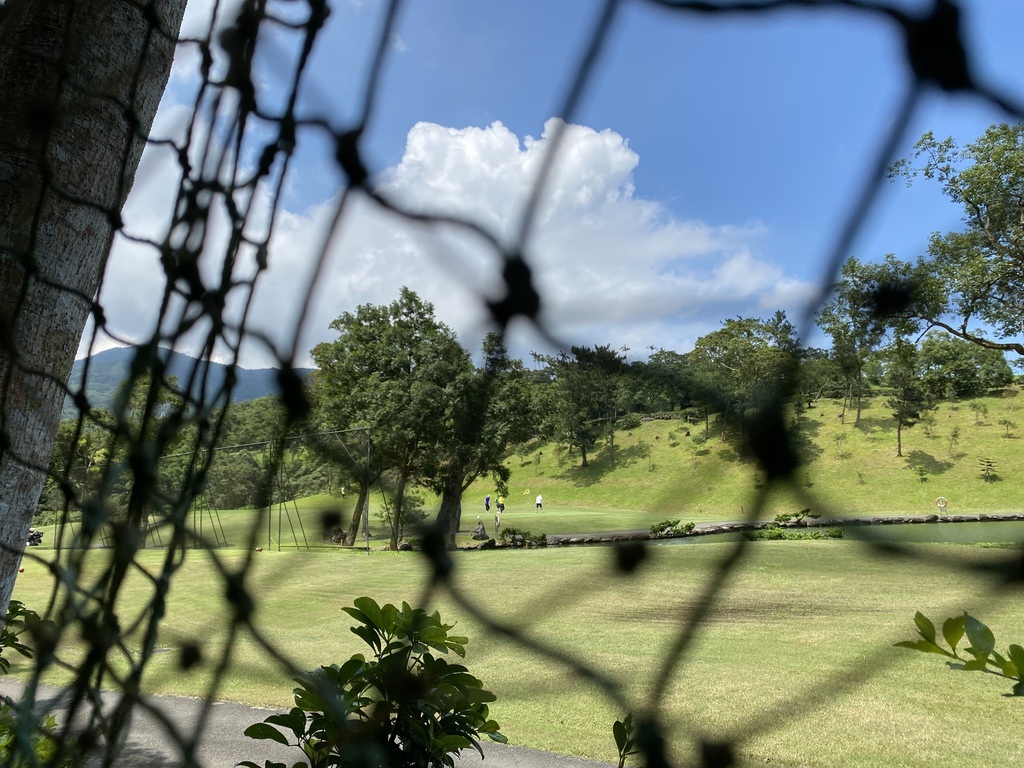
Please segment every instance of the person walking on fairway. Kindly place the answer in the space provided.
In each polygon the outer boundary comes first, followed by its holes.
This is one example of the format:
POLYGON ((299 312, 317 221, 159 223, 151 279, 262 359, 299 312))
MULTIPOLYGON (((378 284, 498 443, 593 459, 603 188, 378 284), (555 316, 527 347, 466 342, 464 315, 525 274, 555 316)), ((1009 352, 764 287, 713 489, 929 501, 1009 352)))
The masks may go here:
POLYGON ((485 508, 485 512, 489 512, 490 508, 490 504, 491 498, 489 494, 485 496, 484 502, 485 508))
POLYGON ((497 509, 499 513, 503 513, 505 510, 505 502, 503 496, 499 496, 497 499, 497 509))
POLYGON ((536 498, 536 509, 542 511, 543 500, 542 495, 538 494, 536 498))

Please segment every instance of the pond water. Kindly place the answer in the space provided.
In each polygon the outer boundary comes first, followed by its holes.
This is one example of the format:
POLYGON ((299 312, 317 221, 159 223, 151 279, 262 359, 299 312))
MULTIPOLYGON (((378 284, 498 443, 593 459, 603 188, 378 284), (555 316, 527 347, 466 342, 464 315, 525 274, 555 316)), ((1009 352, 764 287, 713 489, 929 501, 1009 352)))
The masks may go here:
MULTIPOLYGON (((844 540, 863 540, 902 543, 951 543, 966 544, 989 543, 1024 543, 1024 521, 1009 521, 958 522, 936 523, 906 523, 848 526, 844 528, 844 540)), ((655 545, 668 545, 710 543, 736 540, 741 537, 742 533, 730 532, 650 542, 655 545)))

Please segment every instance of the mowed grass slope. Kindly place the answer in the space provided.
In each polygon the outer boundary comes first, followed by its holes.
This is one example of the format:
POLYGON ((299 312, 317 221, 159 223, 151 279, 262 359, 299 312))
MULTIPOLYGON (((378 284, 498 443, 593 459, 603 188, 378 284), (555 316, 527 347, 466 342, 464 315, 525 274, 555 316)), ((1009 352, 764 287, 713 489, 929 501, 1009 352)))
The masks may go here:
MULTIPOLYGON (((950 514, 1024 510, 1018 478, 1024 473, 1024 400, 1016 387, 972 401, 939 404, 931 429, 922 424, 903 430, 903 458, 897 458, 895 424, 882 398, 865 399, 861 424, 855 427, 850 410, 845 424, 840 421, 841 401, 824 399, 792 421, 796 447, 804 461, 790 483, 770 488, 763 518, 807 508, 825 516, 935 513, 935 497, 946 497, 950 514), (994 482, 984 482, 977 466, 981 457, 991 458, 997 468, 994 482), (970 403, 983 405, 988 414, 979 419, 970 403), (999 421, 1020 422, 1008 431, 999 421)), ((722 440, 720 426, 713 419, 710 439, 699 447, 692 439, 704 426, 659 419, 616 434, 615 464, 605 440, 590 455, 586 469, 557 445, 533 443, 525 455, 512 455, 506 462, 512 474, 503 525, 546 534, 591 533, 644 529, 667 518, 698 522, 734 520, 745 516, 763 478, 750 458, 739 454, 735 436, 722 440), (544 496, 544 510, 538 513, 534 503, 537 494, 544 496)), ((322 545, 322 514, 335 511, 348 523, 356 496, 342 496, 318 495, 274 506, 270 513, 249 509, 194 512, 190 525, 208 541, 233 547, 258 546, 277 550, 322 545)), ((462 543, 470 543, 468 535, 479 515, 492 535, 496 492, 487 480, 477 480, 463 496, 462 543), (492 495, 492 513, 484 513, 483 498, 492 495)), ((378 515, 383 503, 378 489, 371 495, 370 546, 378 548, 389 533, 378 515)), ((436 514, 437 499, 420 490, 428 520, 436 514)), ((56 542, 56 526, 44 526, 44 549, 56 542)), ((148 544, 158 547, 164 540, 153 534, 148 544)))
MULTIPOLYGON (((896 425, 882 396, 865 400, 860 426, 853 426, 854 414, 848 410, 845 424, 840 421, 841 401, 821 399, 814 408, 792 418, 796 447, 804 462, 789 487, 775 488, 767 503, 769 515, 811 507, 822 514, 927 514, 935 511, 935 497, 947 497, 950 514, 1021 510, 1020 478, 1024 469, 1024 400, 1016 387, 974 400, 988 410, 979 423, 968 402, 941 403, 935 412, 935 426, 929 430, 922 423, 903 431, 903 458, 896 458, 896 425), (977 464, 983 456, 996 463, 997 480, 983 482, 977 464), (1020 425, 1007 431, 999 422, 1005 419, 1020 425), (959 438, 951 445, 953 430, 959 430, 959 438)), ((745 512, 761 479, 754 463, 738 453, 736 439, 722 440, 720 427, 713 421, 709 440, 701 446, 694 445, 693 435, 703 434, 703 426, 677 421, 650 421, 636 429, 617 431, 614 466, 605 440, 588 456, 589 467, 580 467, 578 454, 571 458, 552 444, 532 445, 529 454, 508 459, 511 472, 509 512, 532 511, 536 494, 543 494, 546 508, 634 510, 651 523, 671 517, 697 521, 736 519, 745 512)), ((464 509, 481 508, 485 493, 494 493, 486 481, 479 481, 465 494, 464 509)), ((629 516, 619 514, 616 523, 599 530, 612 530, 629 516)))
MULTIPOLYGON (((1011 554, 1004 550, 949 546, 912 547, 918 559, 879 559, 854 542, 765 542, 752 545, 658 701, 675 760, 692 759, 696 740, 737 738, 745 763, 784 766, 985 766, 1022 764, 1019 701, 1005 698, 1007 682, 986 675, 948 671, 941 658, 890 647, 893 642, 914 637, 913 615, 917 609, 936 619, 968 609, 993 627, 1000 647, 1024 640, 1024 617, 1018 609, 1020 592, 1000 593, 993 581, 957 570, 957 564, 990 562, 1011 554)), ((713 569, 731 550, 729 543, 657 547, 636 576, 625 578, 611 573, 611 548, 456 553, 454 583, 459 592, 498 623, 518 629, 541 646, 568 652, 618 684, 634 707, 645 706, 673 639, 689 617, 713 569)), ((362 594, 383 602, 422 604, 428 570, 418 554, 339 552, 257 553, 245 585, 258 603, 252 622, 260 635, 285 653, 299 670, 341 661, 362 649, 341 608, 362 594)), ((499 697, 492 710, 512 743, 607 760, 614 759, 610 724, 623 714, 578 675, 505 637, 489 633, 442 591, 429 602, 471 638, 467 664, 499 697)), ((208 552, 190 552, 172 587, 158 646, 172 651, 188 640, 201 644, 204 661, 196 670, 181 672, 174 651, 155 655, 143 684, 150 693, 206 696, 212 670, 223 653, 232 615, 208 552)), ((218 697, 282 709, 290 704, 291 672, 264 652, 251 633, 242 629, 218 697)), ((32 606, 45 606, 52 579, 43 563, 29 562, 14 595, 32 606)), ((119 606, 124 627, 150 598, 151 583, 133 570, 119 606)), ((163 553, 142 552, 139 562, 156 570, 163 553)), ((237 570, 244 553, 226 553, 225 566, 237 570)), ((110 554, 98 549, 88 554, 97 568, 110 554)), ((67 637, 64 652, 74 655, 75 636, 67 637)), ((138 635, 126 640, 137 651, 138 635)))

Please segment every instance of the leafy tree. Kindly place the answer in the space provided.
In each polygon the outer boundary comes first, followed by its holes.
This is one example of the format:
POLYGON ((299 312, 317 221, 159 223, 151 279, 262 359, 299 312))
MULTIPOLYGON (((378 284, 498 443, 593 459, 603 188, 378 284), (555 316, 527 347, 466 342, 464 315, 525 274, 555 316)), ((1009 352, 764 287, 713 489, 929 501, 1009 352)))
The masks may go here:
POLYGON ((217 447, 227 447, 267 442, 281 435, 285 420, 285 410, 279 396, 268 396, 252 400, 230 404, 220 420, 221 427, 217 442, 217 447))
POLYGON ((983 403, 976 401, 972 401, 968 407, 975 416, 975 425, 980 426, 984 418, 987 418, 988 412, 987 406, 983 403))
POLYGON ((622 404, 623 385, 626 369, 621 350, 613 350, 609 345, 597 345, 592 349, 588 347, 574 347, 573 351, 578 361, 593 382, 593 389, 597 400, 596 417, 605 421, 608 437, 609 461, 611 465, 615 466, 615 436, 616 424, 622 404))
POLYGON ((5 436, 0 452, 0 492, 4 511, 0 519, 0 616, 8 604, 56 435, 70 369, 96 294, 119 214, 128 193, 169 72, 186 0, 156 0, 144 8, 133 0, 53 0, 49 2, 8 2, 0 19, 0 130, 4 145, 0 155, 0 312, 6 323, 4 351, 0 355, 0 385, 5 393, 0 411, 5 436))
POLYGON ((810 408, 819 397, 834 397, 843 392, 844 371, 834 357, 825 350, 810 348, 801 351, 799 358, 799 366, 796 379, 796 390, 801 402, 810 408))
POLYGON ((953 449, 959 442, 961 432, 959 427, 954 427, 951 431, 949 435, 949 452, 952 456, 953 449))
MULTIPOLYGON (((847 383, 847 395, 844 399, 843 415, 847 404, 856 401, 855 425, 860 423, 866 371, 871 356, 885 341, 893 320, 879 300, 896 286, 905 285, 910 279, 910 269, 889 255, 882 264, 868 264, 851 257, 843 264, 839 281, 834 285, 832 298, 821 307, 816 318, 817 325, 832 341, 832 358, 842 371, 847 383)), ((903 319, 898 332, 906 333, 913 324, 903 319)))
POLYGON ((478 478, 489 474, 502 495, 507 495, 507 483, 510 473, 503 460, 511 446, 523 443, 533 435, 534 420, 530 388, 522 362, 511 358, 499 333, 489 333, 483 341, 483 367, 469 366, 458 372, 438 406, 445 411, 439 439, 424 460, 425 485, 441 497, 438 520, 445 533, 448 547, 454 548, 460 519, 462 493, 478 478))
POLYGON ((1024 197, 1024 125, 992 124, 979 139, 961 148, 950 137, 939 142, 930 131, 922 136, 909 156, 894 163, 889 176, 905 178, 909 186, 918 176, 938 183, 944 196, 963 209, 963 230, 931 235, 927 257, 920 261, 921 275, 931 279, 937 287, 931 291, 934 302, 908 307, 908 314, 970 342, 990 349, 1013 352, 1024 357, 1024 343, 1010 340, 1020 336, 1024 317, 1024 219, 1021 214, 1024 197), (978 324, 994 329, 992 336, 977 328, 978 324))
POLYGON ((716 402, 723 410, 734 406, 740 416, 741 434, 747 409, 760 407, 787 389, 786 380, 794 369, 798 355, 798 343, 795 330, 783 311, 779 311, 769 320, 741 318, 725 320, 722 328, 698 339, 688 358, 694 369, 694 383, 701 399, 716 402))
POLYGON ((622 370, 622 359, 618 352, 607 346, 598 345, 593 348, 572 346, 570 354, 562 353, 552 356, 533 354, 534 359, 545 364, 549 381, 554 397, 549 402, 553 407, 552 413, 555 435, 571 449, 578 448, 581 454, 581 466, 588 467, 588 450, 592 450, 605 428, 609 430, 612 458, 614 462, 614 423, 617 412, 617 391, 618 377, 622 370))
POLYGON ((897 423, 897 457, 902 457, 902 430, 913 426, 920 420, 922 413, 930 409, 932 405, 920 381, 920 366, 915 346, 903 339, 898 339, 886 353, 885 382, 891 393, 886 402, 892 410, 892 414, 897 423))
POLYGON ((686 356, 674 351, 660 348, 653 350, 647 361, 633 361, 623 372, 623 377, 628 383, 624 393, 627 397, 625 405, 627 411, 645 413, 670 411, 689 406, 692 393, 690 372, 686 360, 686 356))
POLYGON ((381 466, 395 473, 396 485, 390 540, 391 549, 397 549, 403 501, 408 484, 423 476, 424 457, 445 435, 445 402, 454 383, 472 364, 450 329, 434 318, 432 305, 421 300, 414 292, 403 286, 399 299, 386 306, 363 304, 353 313, 345 312, 330 325, 339 335, 338 339, 315 346, 311 354, 319 369, 311 375, 314 400, 323 417, 331 420, 337 429, 352 427, 370 427, 373 450, 381 466))
POLYGON ((975 345, 944 332, 933 331, 928 333, 920 345, 920 360, 922 367, 922 383, 932 400, 975 397, 990 389, 1007 386, 1013 382, 1012 372, 1002 352, 975 345))

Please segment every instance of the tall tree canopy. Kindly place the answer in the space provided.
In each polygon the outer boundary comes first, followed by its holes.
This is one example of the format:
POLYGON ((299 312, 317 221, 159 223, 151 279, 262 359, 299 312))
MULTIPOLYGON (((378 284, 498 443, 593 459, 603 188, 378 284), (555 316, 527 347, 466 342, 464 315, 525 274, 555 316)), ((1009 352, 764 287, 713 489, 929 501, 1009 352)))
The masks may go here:
POLYGON ((983 394, 988 390, 1011 384, 1014 378, 1002 351, 980 347, 941 331, 931 331, 921 342, 919 352, 923 386, 932 400, 974 397, 983 394))
POLYGON ((612 447, 614 439, 614 422, 617 410, 618 386, 623 369, 623 360, 619 352, 606 345, 598 345, 593 348, 582 346, 571 347, 570 354, 546 355, 534 354, 534 359, 545 364, 549 385, 554 395, 549 402, 552 408, 550 416, 554 436, 570 447, 580 449, 582 467, 588 466, 588 451, 592 450, 601 434, 608 430, 612 447))
POLYGON ((522 362, 509 356, 500 334, 490 333, 483 341, 483 362, 481 367, 469 367, 460 371, 447 390, 444 401, 436 405, 445 412, 439 438, 432 450, 424 456, 425 485, 441 497, 438 521, 445 533, 447 546, 453 550, 460 517, 463 492, 479 477, 491 475, 500 492, 508 493, 506 486, 510 472, 503 462, 511 445, 524 442, 536 434, 530 387, 522 362))
POLYGON ((883 297, 910 282, 912 273, 910 266, 888 255, 882 264, 865 263, 852 256, 844 263, 831 297, 818 312, 817 324, 832 341, 832 356, 843 372, 846 379, 847 389, 844 405, 844 415, 846 402, 856 400, 855 424, 860 424, 865 378, 865 367, 870 357, 880 346, 893 326, 897 332, 905 334, 916 324, 910 319, 895 319, 883 304, 883 297))
POLYGON ((940 141, 929 132, 920 139, 911 155, 896 162, 890 170, 890 176, 906 178, 908 184, 920 176, 937 182, 945 196, 962 208, 964 227, 961 231, 931 234, 927 257, 920 260, 918 278, 935 283, 926 293, 930 301, 910 305, 907 313, 958 337, 989 348, 1010 351, 1024 357, 1024 235, 1024 125, 995 124, 977 140, 961 148, 950 138, 940 141), (992 328, 991 335, 981 328, 981 324, 992 328))
POLYGON ((783 390, 787 375, 792 371, 798 356, 798 342, 795 330, 783 311, 778 311, 769 320, 738 318, 725 320, 722 328, 699 338, 688 358, 694 370, 695 386, 702 390, 701 399, 713 401, 723 408, 735 407, 741 418, 741 430, 745 411, 761 405, 783 390))
POLYGON ((369 427, 375 459, 395 473, 397 486, 391 520, 391 549, 397 549, 407 484, 424 476, 429 452, 445 438, 446 406, 459 380, 472 368, 471 360, 450 329, 435 319, 432 305, 404 286, 398 299, 387 306, 360 305, 354 313, 345 312, 329 326, 340 335, 335 341, 319 344, 311 351, 318 370, 311 374, 314 401, 336 428, 369 427))

